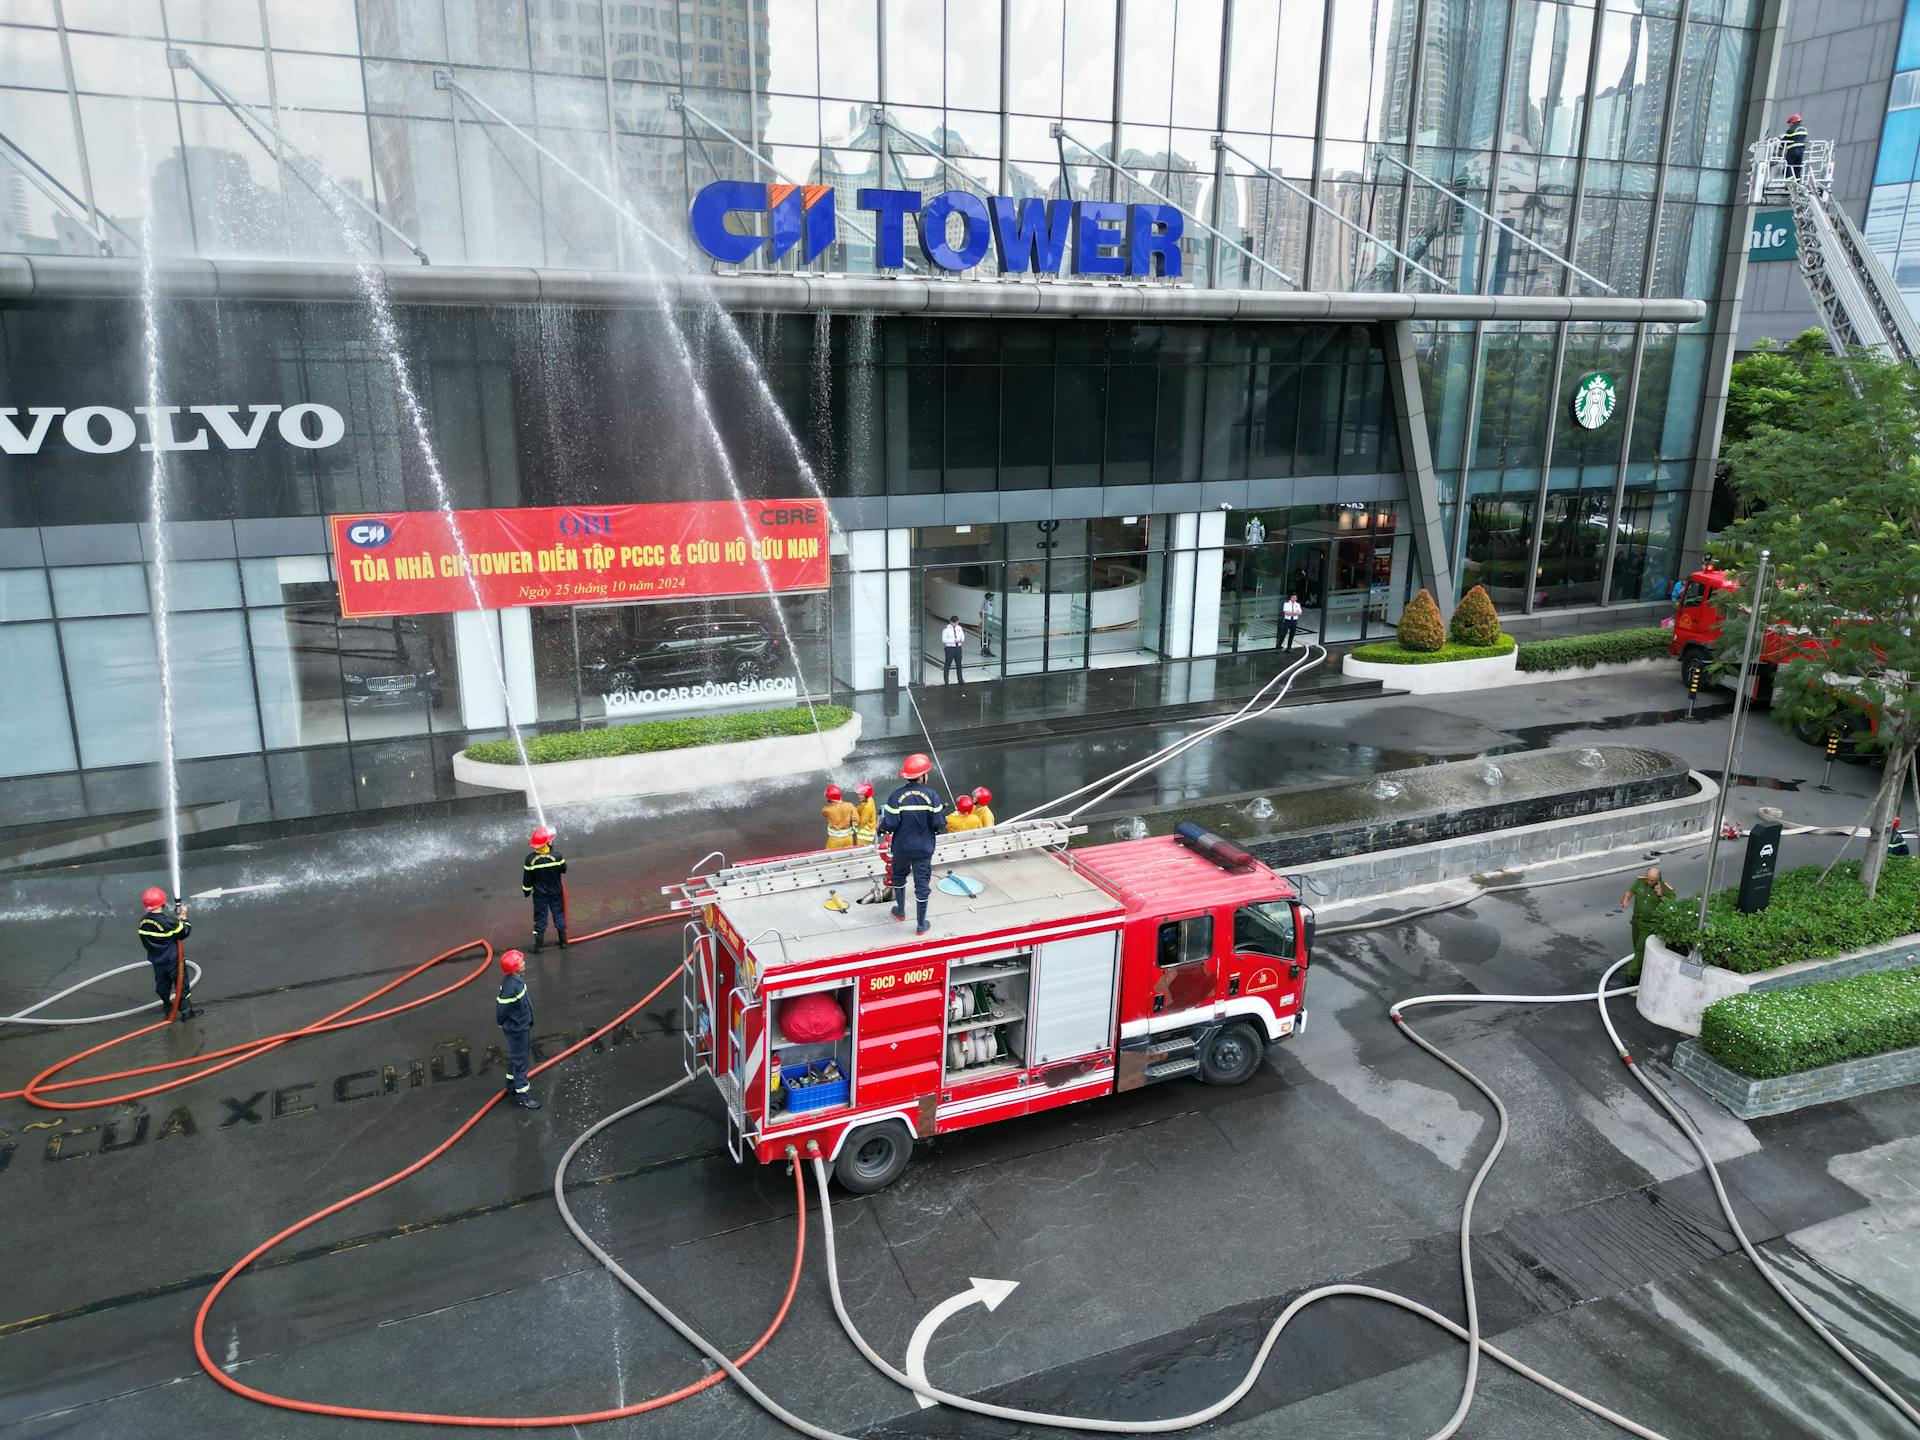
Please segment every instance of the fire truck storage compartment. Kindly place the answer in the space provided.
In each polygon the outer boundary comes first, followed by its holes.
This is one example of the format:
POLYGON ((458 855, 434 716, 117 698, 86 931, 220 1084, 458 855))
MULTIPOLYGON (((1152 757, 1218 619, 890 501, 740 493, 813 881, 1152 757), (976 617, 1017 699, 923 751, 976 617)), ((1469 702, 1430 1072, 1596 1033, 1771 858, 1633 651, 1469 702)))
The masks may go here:
POLYGON ((846 980, 771 996, 768 1035, 770 1049, 768 1123, 776 1123, 788 1116, 845 1106, 851 1102, 855 1042, 852 980, 846 980), (846 1022, 838 1038, 826 1040, 794 1040, 781 1027, 788 1004, 804 995, 825 994, 837 1002, 846 1022), (782 1081, 777 1087, 772 1084, 773 1075, 782 1081))
POLYGON ((1030 1063, 1042 1065, 1113 1048, 1115 1031, 1114 1016, 1119 934, 1118 930, 1044 942, 1038 949, 1032 1016, 1030 1063))
POLYGON ((960 1085, 1025 1068, 1027 1063, 1029 999, 1032 965, 1031 951, 955 961, 949 969, 946 993, 945 1072, 947 1085, 960 1085))

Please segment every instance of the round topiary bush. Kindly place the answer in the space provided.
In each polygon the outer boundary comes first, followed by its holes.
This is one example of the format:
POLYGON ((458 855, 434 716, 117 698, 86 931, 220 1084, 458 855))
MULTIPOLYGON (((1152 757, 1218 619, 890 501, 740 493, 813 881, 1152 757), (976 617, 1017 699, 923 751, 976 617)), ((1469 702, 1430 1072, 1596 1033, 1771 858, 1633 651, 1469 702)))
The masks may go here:
POLYGON ((1497 612, 1484 586, 1476 584, 1462 599, 1451 620, 1450 637, 1455 643, 1477 646, 1495 645, 1501 633, 1497 612))
POLYGON ((1407 604, 1398 623, 1397 636, 1400 644, 1409 650, 1424 652, 1438 652, 1447 641, 1446 629, 1436 602, 1428 589, 1422 588, 1412 601, 1407 604))

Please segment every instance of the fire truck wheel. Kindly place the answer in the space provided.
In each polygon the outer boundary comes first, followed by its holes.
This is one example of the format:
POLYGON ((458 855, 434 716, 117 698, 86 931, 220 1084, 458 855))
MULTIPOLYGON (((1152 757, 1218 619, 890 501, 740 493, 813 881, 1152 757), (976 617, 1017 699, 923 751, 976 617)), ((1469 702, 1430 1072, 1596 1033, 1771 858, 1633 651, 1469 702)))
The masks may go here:
POLYGON ((1707 682, 1706 670, 1709 662, 1706 654, 1694 650, 1683 656, 1680 667, 1682 685, 1692 692, 1696 670, 1700 673, 1700 688, 1705 690, 1707 682))
POLYGON ((1218 1031, 1208 1043, 1200 1059, 1200 1076, 1207 1084, 1224 1086, 1241 1084, 1250 1079, 1258 1068, 1265 1048, 1254 1031, 1246 1024, 1231 1024, 1218 1031))
POLYGON ((858 1194, 872 1193, 887 1187, 904 1172, 911 1158, 912 1138, 906 1127, 898 1121, 888 1121, 861 1128, 847 1137, 834 1164, 835 1178, 843 1189, 858 1194))

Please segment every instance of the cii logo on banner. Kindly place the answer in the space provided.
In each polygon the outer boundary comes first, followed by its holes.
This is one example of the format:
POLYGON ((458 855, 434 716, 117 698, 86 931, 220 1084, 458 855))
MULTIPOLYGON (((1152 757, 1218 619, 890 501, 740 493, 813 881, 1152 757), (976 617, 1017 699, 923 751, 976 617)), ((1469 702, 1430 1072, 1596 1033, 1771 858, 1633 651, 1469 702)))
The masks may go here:
POLYGON ((1792 211, 1788 209, 1757 211, 1752 224, 1749 239, 1749 261, 1781 261, 1797 259, 1797 235, 1792 211))
MULTIPOLYGON (((858 208, 873 215, 878 269, 901 269, 905 264, 906 217, 916 217, 918 248, 927 265, 954 273, 978 266, 992 249, 1001 273, 1060 273, 1064 265, 1073 276, 1178 278, 1182 272, 1183 216, 1173 206, 995 196, 985 199, 964 190, 947 191, 925 199, 920 191, 864 187, 857 192, 858 208)), ((800 264, 811 264, 838 235, 832 188, 722 180, 707 185, 694 197, 690 217, 693 238, 714 260, 741 265, 764 248, 767 260, 776 260, 799 248, 800 264), (741 230, 729 227, 729 216, 744 217, 741 230)))

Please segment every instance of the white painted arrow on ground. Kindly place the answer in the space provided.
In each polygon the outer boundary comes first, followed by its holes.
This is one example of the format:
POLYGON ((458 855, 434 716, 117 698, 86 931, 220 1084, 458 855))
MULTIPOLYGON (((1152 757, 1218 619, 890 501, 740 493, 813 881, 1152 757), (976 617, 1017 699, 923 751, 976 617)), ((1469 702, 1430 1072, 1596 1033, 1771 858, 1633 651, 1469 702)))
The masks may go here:
POLYGON ((194 901, 217 899, 227 896, 272 889, 276 887, 276 882, 263 882, 254 884, 212 889, 207 891, 190 894, 187 898, 194 901))
MULTIPOLYGON (((907 1348, 905 1367, 910 1378, 920 1385, 930 1385, 925 1366, 926 1352, 933 1334, 944 1321, 972 1304, 983 1304, 988 1311, 994 1311, 1018 1286, 1018 1282, 970 1277, 970 1288, 936 1305, 917 1325, 907 1348)), ((921 1408, 931 1408, 936 1402, 916 1393, 916 1401, 921 1408)))

